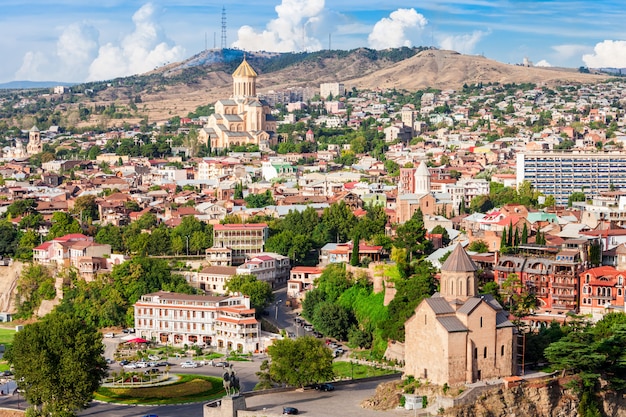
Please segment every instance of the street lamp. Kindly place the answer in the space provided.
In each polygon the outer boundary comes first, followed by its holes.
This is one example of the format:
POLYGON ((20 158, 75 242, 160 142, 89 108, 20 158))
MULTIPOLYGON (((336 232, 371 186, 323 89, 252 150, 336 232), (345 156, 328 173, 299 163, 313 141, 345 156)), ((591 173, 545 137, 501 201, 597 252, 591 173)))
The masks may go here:
POLYGON ((278 311, 278 307, 279 305, 282 301, 283 300, 278 300, 277 302, 276 300, 275 307, 275 320, 277 320, 278 311))

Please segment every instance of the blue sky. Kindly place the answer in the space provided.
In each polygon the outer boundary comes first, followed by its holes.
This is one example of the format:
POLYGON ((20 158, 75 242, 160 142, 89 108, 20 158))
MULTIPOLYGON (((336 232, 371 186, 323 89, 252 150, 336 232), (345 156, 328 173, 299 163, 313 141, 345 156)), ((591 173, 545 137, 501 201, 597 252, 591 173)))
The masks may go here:
POLYGON ((350 49, 363 46, 378 49, 402 46, 434 46, 470 54, 480 54, 504 63, 520 63, 526 57, 537 65, 607 67, 626 67, 626 7, 619 1, 515 0, 427 0, 419 1, 275 0, 237 1, 163 0, 145 1, 123 0, 101 0, 94 3, 83 0, 0 0, 0 48, 4 61, 0 68, 0 82, 18 80, 78 82, 105 79, 145 72, 166 63, 182 60, 203 50, 206 42, 209 48, 220 46, 222 6, 226 8, 228 46, 249 50, 288 51, 328 49, 330 33, 332 49, 350 49))

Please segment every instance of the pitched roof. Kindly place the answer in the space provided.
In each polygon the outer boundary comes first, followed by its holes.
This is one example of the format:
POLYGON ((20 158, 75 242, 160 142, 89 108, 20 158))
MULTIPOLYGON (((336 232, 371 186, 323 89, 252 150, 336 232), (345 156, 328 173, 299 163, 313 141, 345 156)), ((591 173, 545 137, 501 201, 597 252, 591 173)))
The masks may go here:
POLYGON ((441 271, 456 272, 473 272, 479 270, 475 264, 468 255, 463 248, 461 244, 457 244, 451 254, 450 254, 441 268, 441 271))
POLYGON ((432 310, 436 315, 454 313, 454 311, 448 302, 444 298, 438 297, 433 297, 425 299, 425 300, 432 310))
POLYGON ((437 317, 437 321, 450 333, 455 332, 467 332, 468 330, 462 322, 456 317, 450 316, 444 317, 437 317))

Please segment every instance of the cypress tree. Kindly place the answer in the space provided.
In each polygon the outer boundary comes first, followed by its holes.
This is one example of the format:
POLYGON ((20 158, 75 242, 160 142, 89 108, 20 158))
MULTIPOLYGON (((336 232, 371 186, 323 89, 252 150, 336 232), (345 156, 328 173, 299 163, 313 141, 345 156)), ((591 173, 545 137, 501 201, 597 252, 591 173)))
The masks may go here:
POLYGON ((506 247, 507 231, 506 226, 505 226, 501 237, 500 248, 501 250, 505 248, 506 247))
POLYGON ((519 233, 519 231, 517 227, 515 228, 514 239, 514 245, 515 247, 519 246, 520 242, 519 233))
POLYGON ((527 244, 528 242, 528 234, 527 223, 524 223, 521 236, 521 244, 527 244))
POLYGON ((350 260, 350 265, 355 266, 359 265, 359 247, 360 237, 357 231, 353 240, 353 245, 352 252, 350 260))

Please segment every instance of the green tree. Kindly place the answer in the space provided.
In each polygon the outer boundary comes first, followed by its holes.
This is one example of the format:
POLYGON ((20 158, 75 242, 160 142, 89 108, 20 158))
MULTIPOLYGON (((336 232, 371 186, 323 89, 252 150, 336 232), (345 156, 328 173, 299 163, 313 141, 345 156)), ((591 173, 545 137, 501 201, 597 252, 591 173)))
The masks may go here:
POLYGON ((397 227, 396 233, 396 237, 394 241, 394 246, 407 249, 409 260, 412 261, 414 256, 424 256, 431 252, 432 246, 432 242, 426 239, 426 231, 424 227, 422 211, 418 209, 407 222, 397 227))
POLYGON ((359 251, 360 237, 358 231, 353 239, 352 251, 350 259, 350 265, 353 266, 358 266, 360 262, 359 255, 359 251))
POLYGON ((111 245, 112 252, 121 253, 125 251, 125 247, 123 237, 120 228, 111 224, 107 224, 107 225, 99 229, 95 237, 95 241, 98 243, 111 245))
POLYGON ((321 339, 306 336, 295 339, 286 338, 281 340, 277 340, 268 347, 268 354, 271 358, 269 373, 272 381, 293 386, 303 387, 310 384, 332 380, 334 376, 332 364, 333 358, 330 350, 321 339))
POLYGON ((18 232, 10 222, 6 221, 2 221, 0 224, 0 255, 4 256, 8 255, 10 256, 14 254, 17 248, 18 238, 18 232))
POLYGON ((347 273, 344 264, 329 264, 323 271, 320 277, 315 282, 318 291, 319 291, 324 295, 323 299, 327 301, 333 302, 338 299, 343 292, 352 285, 351 278, 347 273))
POLYGON ((338 203, 334 203, 329 207, 325 209, 322 215, 321 221, 318 226, 319 241, 328 242, 345 242, 353 235, 354 229, 358 221, 350 208, 342 200, 338 203))
POLYGON ((98 207, 95 195, 87 195, 76 198, 74 206, 70 213, 77 215, 80 223, 97 220, 99 217, 98 207))
POLYGON ((93 396, 106 372, 107 366, 103 356, 104 350, 101 335, 95 327, 86 324, 74 316, 53 312, 44 317, 41 321, 26 325, 23 330, 15 335, 12 348, 7 354, 7 358, 14 368, 15 378, 19 385, 24 391, 24 396, 34 409, 52 417, 64 417, 75 416, 77 411, 85 408, 93 396))
POLYGON ((474 252, 481 253, 485 253, 489 251, 488 244, 484 241, 479 239, 472 242, 468 245, 468 250, 474 252))
POLYGON ((226 290, 232 293, 240 292, 250 298, 251 307, 255 309, 257 313, 261 312, 273 302, 274 298, 273 292, 270 284, 264 281, 259 281, 255 275, 233 275, 226 284, 226 290))
POLYGON ((79 222, 75 219, 68 213, 62 212, 55 212, 52 216, 51 221, 52 225, 49 231, 47 238, 49 240, 69 234, 82 232, 79 222))
POLYGON ((573 202, 582 202, 586 201, 586 196, 584 192, 573 192, 568 198, 568 207, 572 207, 573 202))
POLYGON ((521 236, 521 244, 527 244, 528 242, 528 229, 527 224, 525 221, 524 223, 521 236))
POLYGON ((335 338, 339 340, 347 340, 348 332, 354 323, 354 320, 349 311, 345 308, 337 304, 326 301, 317 305, 311 321, 315 328, 323 334, 327 336, 335 338))
POLYGON ((244 199, 246 203, 246 208, 260 208, 275 204, 272 194, 270 190, 267 190, 263 193, 259 194, 255 194, 249 193, 244 199))

